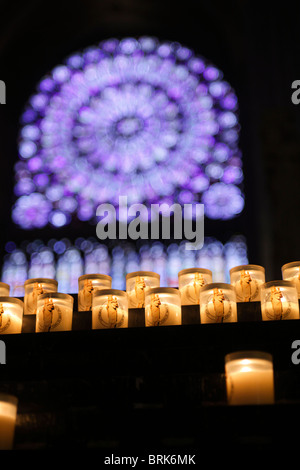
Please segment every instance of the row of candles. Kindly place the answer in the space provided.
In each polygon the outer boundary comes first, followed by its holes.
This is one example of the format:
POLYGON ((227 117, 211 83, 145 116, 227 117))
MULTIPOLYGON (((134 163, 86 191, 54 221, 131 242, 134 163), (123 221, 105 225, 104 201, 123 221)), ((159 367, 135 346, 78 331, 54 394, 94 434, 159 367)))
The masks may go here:
MULTIPOLYGON (((246 265, 234 267, 230 271, 230 283, 213 283, 211 270, 199 268, 184 269, 178 273, 178 288, 161 287, 159 274, 147 271, 140 271, 126 274, 126 291, 111 289, 112 277, 102 274, 86 274, 78 278, 78 311, 92 311, 92 329, 128 328, 128 310, 134 308, 144 309, 146 326, 181 325, 181 307, 187 305, 199 305, 200 323, 221 323, 237 321, 237 302, 251 302, 260 301, 262 321, 299 318, 300 278, 300 262, 293 262, 282 266, 282 280, 265 282, 265 268, 257 265, 246 265)), ((57 292, 58 284, 55 279, 37 278, 24 281, 24 300, 9 296, 10 285, 0 282, 0 334, 21 333, 23 315, 36 314, 36 332, 67 331, 72 329, 74 296, 68 294, 57 292)))
MULTIPOLYGON (((142 271, 128 274, 126 278, 126 292, 112 289, 110 276, 100 274, 80 276, 78 280, 78 311, 92 310, 92 328, 120 328, 128 326, 128 308, 145 308, 145 326, 181 324, 181 305, 200 305, 201 323, 237 322, 236 302, 246 302, 261 301, 262 320, 273 320, 293 318, 299 318, 298 298, 300 298, 300 261, 282 266, 282 280, 278 281, 265 282, 265 271, 263 267, 255 265, 238 266, 230 270, 231 284, 213 283, 211 270, 197 268, 185 269, 178 273, 179 289, 160 287, 160 276, 156 273, 142 271)), ((24 303, 21 299, 9 297, 9 286, 0 283, 0 333, 21 333, 22 315, 36 315, 36 331, 57 331, 72 329, 73 296, 57 292, 57 282, 53 279, 30 279, 25 282, 24 303)), ((226 355, 224 361, 227 401, 229 405, 273 404, 275 400, 273 360, 269 353, 260 351, 238 351, 226 355)), ((13 396, 0 394, 0 449, 12 449, 14 438, 18 399, 13 396)))
MULTIPOLYGON (((275 401, 273 359, 270 353, 259 351, 239 351, 225 355, 224 368, 225 368, 226 388, 227 401, 228 405, 272 405, 275 401)), ((18 402, 17 397, 5 394, 0 394, 0 450, 9 450, 13 448, 18 402)))

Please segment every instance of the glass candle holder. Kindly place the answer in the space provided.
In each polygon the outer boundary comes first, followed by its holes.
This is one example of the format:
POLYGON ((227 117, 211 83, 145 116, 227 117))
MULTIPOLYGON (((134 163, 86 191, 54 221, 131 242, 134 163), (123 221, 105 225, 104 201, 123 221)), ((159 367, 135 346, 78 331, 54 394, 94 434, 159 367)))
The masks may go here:
POLYGON ((23 301, 17 298, 11 297, 0 297, 0 334, 16 334, 21 333, 22 329, 23 316, 24 306, 23 301))
POLYGON ((148 271, 139 271, 127 274, 126 279, 126 290, 128 297, 128 308, 145 308, 145 295, 149 290, 151 288, 160 287, 160 275, 156 273, 148 271))
POLYGON ((236 293, 237 302, 247 302, 260 301, 260 289, 262 284, 265 283, 265 271, 264 267, 257 265, 252 265, 243 265, 235 267, 230 270, 230 283, 234 286, 236 293))
POLYGON ((274 404, 274 382, 273 361, 272 357, 269 353, 257 351, 241 351, 239 352, 231 353, 225 356, 225 371, 226 381, 227 401, 229 405, 247 405, 274 404))
POLYGON ((53 292, 52 292, 39 295, 37 302, 36 329, 36 332, 47 332, 68 331, 72 330, 73 310, 73 306, 74 300, 72 296, 68 294, 53 292))
POLYGON ((262 320, 265 321, 275 320, 298 319, 299 317, 299 309, 297 289, 291 281, 280 280, 278 281, 271 281, 262 285, 261 290, 261 306, 262 320))
POLYGON ((2 296, 9 297, 10 295, 10 285, 6 283, 2 282, 0 282, 0 296, 2 296))
POLYGON ((200 303, 200 292, 203 287, 208 284, 212 283, 212 273, 209 269, 195 268, 181 270, 178 274, 178 282, 179 288, 181 295, 181 305, 196 305, 200 303))
POLYGON ((37 313, 37 299, 39 295, 44 294, 50 292, 57 292, 58 283, 55 279, 41 278, 34 278, 32 279, 28 279, 24 284, 24 315, 35 314, 37 313))
POLYGON ((14 441, 15 428, 17 413, 18 399, 14 396, 6 394, 0 394, 0 450, 12 450, 14 441))
POLYGON ((92 309, 92 298, 94 294, 97 290, 104 289, 111 289, 112 279, 109 275, 99 274, 87 274, 79 277, 78 280, 78 311, 88 311, 92 309))
POLYGON ((201 323, 220 323, 237 322, 237 314, 236 295, 234 287, 232 285, 224 283, 212 283, 203 287, 200 293, 200 317, 201 323))
POLYGON ((99 290, 93 295, 92 312, 92 329, 128 328, 128 301, 126 292, 116 289, 102 289, 104 290, 99 290))
POLYGON ((281 267, 282 275, 283 280, 285 280, 293 282, 297 290, 298 298, 299 300, 300 298, 300 261, 294 261, 296 262, 291 262, 286 264, 281 267))
POLYGON ((182 322, 181 317, 181 295, 179 290, 174 288, 160 287, 150 289, 146 294, 145 299, 145 326, 177 325, 181 325, 182 322))

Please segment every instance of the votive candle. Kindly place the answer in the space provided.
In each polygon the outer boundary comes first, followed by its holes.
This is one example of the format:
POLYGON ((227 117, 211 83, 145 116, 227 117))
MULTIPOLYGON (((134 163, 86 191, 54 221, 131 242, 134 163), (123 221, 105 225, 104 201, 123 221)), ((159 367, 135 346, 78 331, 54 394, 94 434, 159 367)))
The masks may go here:
POLYGON ((12 450, 13 448, 17 411, 18 399, 12 395, 4 394, 0 394, 0 450, 12 450))
POLYGON ((226 381, 227 401, 229 405, 251 405, 274 404, 274 376, 272 355, 268 353, 259 351, 240 351, 225 355, 225 371, 226 381))

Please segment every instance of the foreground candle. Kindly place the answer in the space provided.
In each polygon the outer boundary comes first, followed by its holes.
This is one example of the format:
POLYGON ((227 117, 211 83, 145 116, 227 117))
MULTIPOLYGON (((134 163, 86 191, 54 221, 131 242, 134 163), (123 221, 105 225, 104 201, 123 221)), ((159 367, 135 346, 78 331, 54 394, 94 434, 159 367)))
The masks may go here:
POLYGON ((200 319, 201 323, 218 323, 237 322, 237 314, 236 295, 234 287, 229 284, 223 283, 212 283, 203 287, 200 293, 200 319))
POLYGON ((230 269, 230 281, 235 289, 238 302, 247 302, 260 301, 260 289, 261 285, 265 282, 265 271, 264 267, 257 265, 241 265, 230 269))
POLYGON ((78 311, 88 311, 92 309, 92 298, 96 291, 102 289, 111 289, 112 279, 110 276, 102 274, 87 274, 79 277, 78 280, 78 311))
POLYGON ((9 284, 2 282, 0 282, 0 296, 4 296, 8 297, 10 294, 10 288, 9 284))
POLYGON ((173 325, 181 325, 181 301, 180 290, 173 288, 160 287, 156 288, 153 288, 148 291, 145 298, 145 323, 146 327, 152 326, 173 325))
POLYGON ((37 299, 39 295, 44 294, 50 292, 56 292, 57 290, 58 283, 55 279, 41 278, 33 278, 26 281, 25 280, 24 287, 25 292, 24 297, 24 314, 27 315, 32 314, 36 314, 37 304, 37 299))
POLYGON ((149 290, 150 288, 159 287, 160 285, 160 275, 156 273, 148 271, 140 271, 127 274, 126 279, 126 290, 128 297, 128 308, 145 308, 145 295, 149 290))
POLYGON ((299 319, 299 309, 297 289, 293 283, 289 281, 280 280, 278 281, 271 281, 262 285, 261 290, 261 307, 262 319, 263 321, 278 320, 299 319))
POLYGON ((104 289, 98 291, 93 295, 92 312, 92 329, 128 328, 128 301, 126 292, 116 289, 104 289))
POLYGON ((195 268, 181 270, 178 274, 178 282, 179 288, 181 295, 181 305, 196 305, 200 303, 200 292, 203 287, 208 284, 212 282, 212 273, 209 269, 195 268))
POLYGON ((37 303, 36 328, 36 332, 68 331, 72 330, 73 310, 73 304, 74 300, 72 296, 68 294, 54 292, 54 293, 41 294, 38 298, 37 303))
POLYGON ((274 404, 274 382, 273 363, 272 356, 268 353, 257 351, 241 351, 225 355, 225 367, 227 400, 229 405, 270 404, 274 404))
POLYGON ((0 334, 16 334, 21 333, 22 329, 23 313, 23 301, 17 298, 9 297, 0 297, 0 334))
POLYGON ((18 401, 16 397, 10 395, 4 394, 0 394, 0 450, 12 450, 13 446, 15 430, 15 426, 17 413, 17 407, 18 401))
POLYGON ((300 261, 296 261, 294 262, 288 263, 282 266, 281 270, 282 272, 282 276, 283 280, 285 280, 293 282, 297 290, 299 300, 300 298, 300 261))

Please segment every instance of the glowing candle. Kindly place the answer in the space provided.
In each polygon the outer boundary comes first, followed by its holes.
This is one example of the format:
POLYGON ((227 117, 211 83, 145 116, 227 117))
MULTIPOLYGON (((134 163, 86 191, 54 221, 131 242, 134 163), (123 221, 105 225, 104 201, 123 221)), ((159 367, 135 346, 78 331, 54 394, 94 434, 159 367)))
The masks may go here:
POLYGON ((272 356, 268 353, 257 351, 239 351, 241 352, 232 353, 225 356, 225 368, 226 382, 227 400, 229 405, 270 404, 274 404, 274 377, 272 356))
POLYGON ((9 297, 0 297, 0 334, 16 334, 21 333, 22 329, 23 315, 23 301, 17 298, 9 297))
POLYGON ((145 296, 149 289, 160 286, 160 275, 156 273, 148 271, 139 271, 127 274, 126 279, 126 290, 128 297, 128 308, 145 308, 145 296))
POLYGON ((260 301, 260 289, 261 285, 265 282, 265 271, 264 267, 257 265, 243 265, 241 266, 237 266, 231 269, 230 270, 230 282, 235 288, 237 300, 239 302, 245 302, 260 301))
POLYGON ((145 323, 146 327, 155 326, 181 325, 182 320, 181 317, 181 295, 179 289, 171 288, 159 287, 157 288, 153 288, 148 291, 145 298, 145 323))
POLYGON ((13 446, 15 430, 15 426, 17 413, 17 407, 18 401, 16 397, 9 395, 4 394, 0 394, 0 450, 12 450, 13 446))
POLYGON ((68 294, 54 292, 39 295, 37 302, 36 328, 36 332, 44 332, 67 331, 72 330, 73 310, 73 304, 74 300, 72 296, 68 294))
POLYGON ((78 311, 87 311, 92 309, 92 298, 94 294, 97 290, 106 289, 111 289, 112 279, 110 276, 102 274, 87 274, 79 277, 78 280, 78 311))
POLYGON ((229 284, 223 283, 212 283, 203 287, 200 293, 200 319, 201 323, 220 323, 237 322, 237 313, 236 296, 234 287, 229 284))
POLYGON ((50 292, 56 292, 57 290, 58 283, 55 279, 41 278, 35 278, 29 279, 24 283, 24 288, 25 292, 24 297, 24 314, 27 315, 32 314, 36 314, 37 304, 37 299, 39 295, 44 294, 50 292))
POLYGON ((300 300, 300 261, 296 261, 294 262, 288 263, 282 266, 281 270, 282 272, 282 276, 283 280, 285 280, 293 282, 297 290, 298 297, 300 300))
POLYGON ((126 292, 116 289, 102 289, 104 290, 99 290, 93 295, 92 312, 92 329, 128 328, 128 301, 126 292))
POLYGON ((292 282, 283 280, 271 281, 262 285, 261 290, 261 306, 262 320, 265 321, 278 320, 299 319, 299 309, 297 289, 292 282))
POLYGON ((10 288, 9 284, 2 282, 0 282, 0 296, 4 296, 8 297, 10 294, 10 288))
POLYGON ((195 268, 181 270, 178 274, 178 282, 179 288, 181 295, 181 305, 196 305, 200 303, 200 292, 203 287, 208 284, 212 283, 212 273, 209 269, 195 268))

